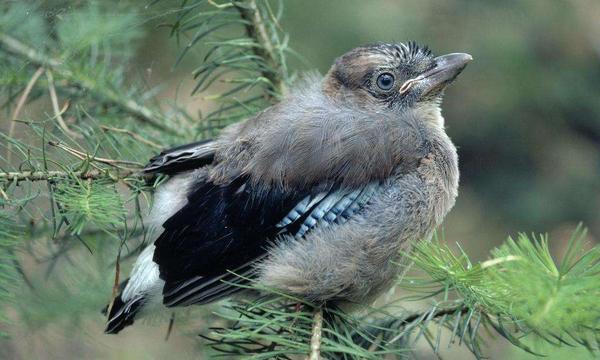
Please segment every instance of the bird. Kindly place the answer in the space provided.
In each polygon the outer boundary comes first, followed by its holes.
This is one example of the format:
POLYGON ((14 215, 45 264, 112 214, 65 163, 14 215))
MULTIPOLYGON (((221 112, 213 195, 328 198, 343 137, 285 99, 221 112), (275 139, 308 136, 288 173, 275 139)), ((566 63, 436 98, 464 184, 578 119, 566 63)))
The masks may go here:
POLYGON ((158 308, 206 304, 245 292, 240 284, 250 281, 296 296, 316 304, 363 304, 371 302, 392 286, 400 271, 397 261, 416 241, 427 241, 454 205, 458 193, 459 177, 457 150, 446 132, 441 109, 444 92, 472 59, 468 53, 455 53, 435 57, 428 47, 412 41, 400 43, 375 43, 354 48, 336 59, 326 75, 307 74, 278 102, 244 121, 229 125, 215 138, 169 149, 152 158, 143 170, 147 174, 164 174, 169 179, 158 187, 146 222, 155 229, 154 242, 141 251, 127 280, 121 284, 119 293, 108 306, 105 333, 115 334, 134 322, 135 317, 158 308))

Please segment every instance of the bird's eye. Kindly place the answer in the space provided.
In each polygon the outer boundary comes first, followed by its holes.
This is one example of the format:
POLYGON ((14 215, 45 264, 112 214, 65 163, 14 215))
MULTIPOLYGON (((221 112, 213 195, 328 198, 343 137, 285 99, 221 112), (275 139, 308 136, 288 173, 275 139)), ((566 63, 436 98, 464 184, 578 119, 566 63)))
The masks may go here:
POLYGON ((377 85, 380 89, 384 90, 388 90, 392 88, 394 84, 394 77, 392 74, 388 73, 384 73, 380 75, 379 75, 377 79, 377 85))

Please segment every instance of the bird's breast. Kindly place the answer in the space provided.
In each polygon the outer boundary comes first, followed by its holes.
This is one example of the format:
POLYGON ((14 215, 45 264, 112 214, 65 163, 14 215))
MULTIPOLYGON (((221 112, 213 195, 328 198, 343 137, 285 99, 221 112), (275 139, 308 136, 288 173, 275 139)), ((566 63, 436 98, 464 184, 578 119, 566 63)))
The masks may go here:
POLYGON ((431 151, 421 159, 417 168, 417 173, 423 184, 424 190, 428 193, 429 207, 431 210, 429 214, 434 227, 439 225, 443 220, 445 216, 455 204, 455 200, 458 194, 459 177, 458 160, 457 152, 455 147, 447 136, 444 134, 432 142, 431 151))

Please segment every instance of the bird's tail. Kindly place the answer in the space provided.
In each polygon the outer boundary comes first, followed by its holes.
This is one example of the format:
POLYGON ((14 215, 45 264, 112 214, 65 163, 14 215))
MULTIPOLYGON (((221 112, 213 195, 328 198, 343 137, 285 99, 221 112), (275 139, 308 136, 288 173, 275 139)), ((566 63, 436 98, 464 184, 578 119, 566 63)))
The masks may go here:
MULTIPOLYGON (((145 301, 145 297, 141 295, 125 301, 122 298, 122 292, 109 304, 107 306, 102 312, 106 315, 108 312, 108 320, 104 332, 107 334, 117 334, 124 328, 134 323, 134 320, 137 313, 142 307, 145 301)), ((128 280, 125 280, 120 286, 121 292, 128 280)))

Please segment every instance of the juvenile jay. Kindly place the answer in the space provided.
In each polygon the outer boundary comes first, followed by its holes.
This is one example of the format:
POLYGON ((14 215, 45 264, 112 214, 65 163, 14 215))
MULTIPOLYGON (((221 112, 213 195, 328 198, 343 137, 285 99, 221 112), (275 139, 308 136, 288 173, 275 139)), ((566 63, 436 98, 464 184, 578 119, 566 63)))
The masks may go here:
POLYGON ((167 150, 151 159, 144 172, 168 174, 170 178, 157 189, 153 206, 147 221, 155 230, 155 241, 141 252, 127 281, 122 284, 120 294, 109 307, 106 333, 117 333, 132 322, 138 312, 161 304, 167 307, 209 303, 242 291, 235 283, 246 281, 233 273, 316 303, 368 303, 393 284, 400 269, 396 262, 402 250, 407 250, 414 241, 427 240, 455 203, 459 180, 456 148, 446 134, 440 108, 444 91, 473 57, 459 52, 435 58, 427 48, 411 42, 396 44, 381 43, 356 48, 338 58, 325 76, 308 75, 279 103, 244 121, 225 128, 217 138, 167 150))

